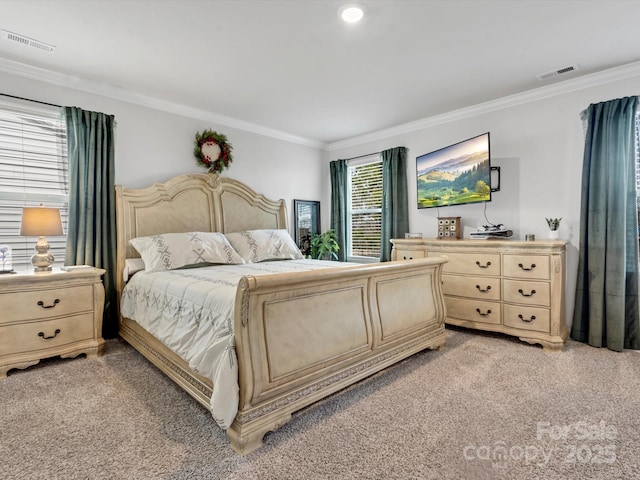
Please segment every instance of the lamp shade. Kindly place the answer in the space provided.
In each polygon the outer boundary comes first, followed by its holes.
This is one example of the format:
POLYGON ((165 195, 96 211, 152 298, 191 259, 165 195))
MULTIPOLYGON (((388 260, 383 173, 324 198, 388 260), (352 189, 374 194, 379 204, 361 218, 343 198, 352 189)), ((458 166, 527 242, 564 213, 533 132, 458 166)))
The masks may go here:
POLYGON ((60 210, 56 208, 46 208, 42 206, 36 207, 27 207, 23 208, 22 220, 21 224, 20 235, 25 236, 58 236, 63 234, 60 210))

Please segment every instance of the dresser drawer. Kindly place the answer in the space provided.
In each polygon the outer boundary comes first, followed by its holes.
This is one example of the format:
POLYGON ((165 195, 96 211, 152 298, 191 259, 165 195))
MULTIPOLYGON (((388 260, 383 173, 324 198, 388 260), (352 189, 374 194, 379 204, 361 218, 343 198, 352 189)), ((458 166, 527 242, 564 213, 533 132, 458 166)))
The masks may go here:
POLYGON ((504 279, 504 301, 512 303, 550 307, 550 284, 546 282, 524 281, 504 279))
POLYGON ((444 294, 488 300, 501 300, 501 290, 500 279, 496 277, 474 277, 455 275, 443 275, 442 277, 444 294))
POLYGON ((0 324, 5 324, 34 319, 44 319, 93 310, 93 287, 89 285, 77 286, 53 289, 44 289, 36 291, 28 291, 0 294, 0 324))
POLYGON ((548 309, 527 306, 509 305, 504 303, 504 325, 524 330, 529 330, 547 333, 550 331, 550 314, 548 309))
POLYGON ((499 254, 481 253, 465 253, 443 252, 438 252, 432 251, 427 255, 430 257, 446 255, 449 261, 443 265, 443 273, 452 273, 478 275, 499 276, 501 273, 501 263, 499 254))
POLYGON ((476 300, 445 297, 445 301, 447 309, 447 316, 458 319, 484 323, 497 324, 501 324, 501 304, 498 302, 491 302, 476 300))
POLYGON ((63 318, 51 320, 10 325, 0 326, 0 356, 18 353, 24 353, 63 346, 84 340, 94 340, 94 325, 92 312, 63 318))
POLYGON ((423 258, 426 256, 423 250, 405 250, 397 249, 396 252, 396 260, 407 260, 423 258))
POLYGON ((548 280, 550 277, 550 260, 549 256, 537 255, 519 255, 505 254, 503 259, 504 261, 504 271, 503 273, 505 277, 510 277, 528 279, 541 279, 548 280))

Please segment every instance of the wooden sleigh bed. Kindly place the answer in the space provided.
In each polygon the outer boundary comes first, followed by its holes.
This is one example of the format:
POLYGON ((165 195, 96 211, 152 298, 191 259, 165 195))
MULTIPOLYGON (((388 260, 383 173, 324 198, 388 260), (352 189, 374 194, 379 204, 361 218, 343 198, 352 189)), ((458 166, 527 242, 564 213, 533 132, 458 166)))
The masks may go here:
MULTIPOLYGON (((232 449, 241 454, 249 453, 261 445, 264 434, 285 424, 294 412, 424 349, 438 349, 444 345, 445 309, 441 287, 442 258, 346 266, 315 271, 243 277, 237 289, 233 313, 233 332, 237 359, 239 398, 237 414, 227 431, 232 449)), ((188 174, 142 189, 116 188, 117 212, 117 291, 120 299, 125 285, 125 260, 140 256, 128 241, 134 238, 177 232, 236 232, 259 229, 287 229, 287 215, 284 201, 270 201, 238 181, 212 174, 188 174)), ((188 363, 134 321, 121 315, 119 334, 129 343, 205 407, 209 407, 214 386, 212 381, 190 369, 188 363)))

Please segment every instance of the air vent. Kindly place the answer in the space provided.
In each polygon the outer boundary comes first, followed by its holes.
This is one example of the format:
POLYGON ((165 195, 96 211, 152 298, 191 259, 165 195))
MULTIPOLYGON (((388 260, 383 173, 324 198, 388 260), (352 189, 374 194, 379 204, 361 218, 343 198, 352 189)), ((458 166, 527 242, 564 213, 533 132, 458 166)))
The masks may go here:
POLYGON ((56 47, 25 36, 4 30, 0 30, 2 38, 22 45, 40 50, 49 53, 53 53, 56 47))
POLYGON ((557 70, 536 75, 537 79, 542 81, 550 78, 570 73, 578 70, 578 66, 574 64, 557 70))

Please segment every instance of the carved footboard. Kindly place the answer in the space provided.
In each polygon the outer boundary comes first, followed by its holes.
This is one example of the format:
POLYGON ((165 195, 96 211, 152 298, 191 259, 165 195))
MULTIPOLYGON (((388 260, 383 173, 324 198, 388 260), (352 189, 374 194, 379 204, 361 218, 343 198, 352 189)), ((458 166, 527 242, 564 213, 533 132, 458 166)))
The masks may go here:
POLYGON ((440 348, 445 342, 444 326, 445 310, 441 287, 442 257, 402 262, 394 262, 274 276, 247 277, 242 280, 236 299, 235 320, 236 347, 239 365, 240 398, 238 415, 228 431, 233 450, 245 454, 261 446, 264 433, 276 429, 291 418, 291 413, 426 348, 440 348))

